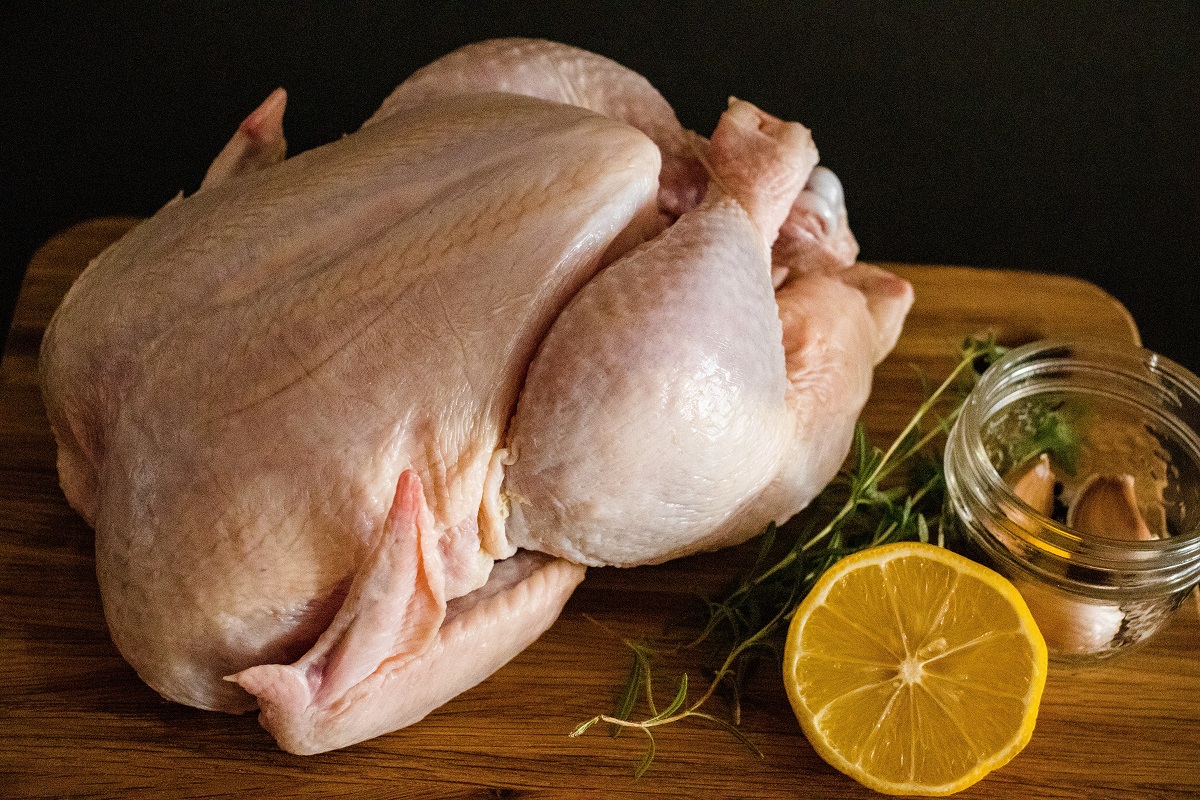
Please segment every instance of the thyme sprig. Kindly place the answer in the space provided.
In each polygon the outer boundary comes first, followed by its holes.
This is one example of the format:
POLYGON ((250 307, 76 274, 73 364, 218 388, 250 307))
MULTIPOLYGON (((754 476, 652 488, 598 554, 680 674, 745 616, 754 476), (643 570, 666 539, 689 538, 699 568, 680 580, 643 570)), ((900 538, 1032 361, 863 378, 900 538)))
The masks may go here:
POLYGON ((690 699, 688 674, 683 672, 671 701, 659 710, 655 698, 652 664, 658 651, 645 642, 625 640, 633 655, 629 677, 612 713, 596 715, 577 726, 569 735, 578 738, 598 723, 606 723, 614 736, 629 728, 646 735, 648 744, 633 774, 639 779, 652 766, 656 753, 655 729, 694 718, 721 727, 761 758, 761 752, 741 729, 740 696, 755 668, 765 657, 778 660, 788 620, 823 572, 845 555, 889 542, 911 540, 944 542, 941 520, 944 480, 938 446, 958 415, 967 392, 983 369, 1002 354, 1003 350, 991 336, 965 340, 959 361, 940 385, 933 389, 886 451, 872 445, 862 423, 856 424, 850 456, 836 477, 801 516, 779 529, 772 523, 764 530, 756 563, 724 598, 706 603, 706 622, 689 649, 705 646, 714 656, 707 683, 696 699, 690 699), (728 693, 729 709, 726 717, 709 712, 706 707, 722 688, 728 693), (647 714, 634 720, 639 698, 643 701, 647 714))

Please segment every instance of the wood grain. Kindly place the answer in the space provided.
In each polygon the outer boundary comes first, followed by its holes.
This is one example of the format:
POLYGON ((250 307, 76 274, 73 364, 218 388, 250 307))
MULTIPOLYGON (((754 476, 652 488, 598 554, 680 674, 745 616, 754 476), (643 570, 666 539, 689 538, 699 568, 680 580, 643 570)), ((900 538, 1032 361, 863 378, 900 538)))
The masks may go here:
MULTIPOLYGON (((677 619, 695 594, 715 591, 746 564, 752 545, 645 569, 593 569, 552 630, 498 673, 406 730, 320 757, 296 757, 279 751, 251 714, 237 718, 166 703, 140 682, 109 641, 94 578, 93 533, 67 506, 57 486, 53 445, 36 385, 36 359, 41 333, 61 297, 90 258, 135 223, 128 219, 103 219, 75 226, 49 242, 30 263, 0 374, 0 756, 0 795, 7 797, 185 797, 189 796, 459 798, 629 798, 868 797, 873 794, 825 765, 804 741, 774 674, 759 675, 745 701, 743 726, 764 751, 760 761, 717 730, 687 725, 660 733, 658 758, 650 776, 635 782, 631 775, 644 743, 635 736, 567 738, 574 725, 608 707, 628 665, 622 643, 588 619, 621 636, 653 635, 677 619)), ((1200 620, 1194 594, 1174 621, 1144 648, 1109 663, 1088 669, 1053 666, 1034 738, 1021 756, 961 796, 1030 798, 1187 797, 1200 792, 1200 620)), ((1009 344, 1052 335, 1085 335, 1136 342, 1136 328, 1120 304, 1090 284, 1064 277, 947 267, 890 265, 916 285, 917 303, 895 353, 877 371, 875 392, 863 416, 878 436, 894 433, 913 412, 923 389, 917 370, 934 377, 945 374, 964 335, 991 327, 1009 344)))

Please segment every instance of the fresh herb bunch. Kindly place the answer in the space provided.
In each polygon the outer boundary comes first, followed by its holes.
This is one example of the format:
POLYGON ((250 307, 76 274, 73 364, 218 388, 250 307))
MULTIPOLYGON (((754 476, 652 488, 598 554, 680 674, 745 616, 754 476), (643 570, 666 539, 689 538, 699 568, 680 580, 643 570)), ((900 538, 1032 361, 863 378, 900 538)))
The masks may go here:
POLYGON ((628 679, 612 713, 597 715, 579 725, 570 735, 577 738, 598 723, 607 723, 613 736, 628 728, 644 733, 649 744, 634 772, 639 779, 652 765, 656 751, 655 728, 694 718, 722 727, 759 756, 761 752, 740 729, 740 694, 751 673, 765 658, 778 659, 791 615, 822 573, 843 556, 886 543, 908 540, 945 544, 940 521, 945 487, 941 453, 945 436, 979 374, 1005 351, 991 337, 966 339, 957 365, 925 401, 886 451, 872 445, 861 422, 856 426, 850 455, 840 472, 801 516, 781 529, 770 523, 763 533, 758 558, 751 569, 723 599, 706 602, 706 621, 698 637, 687 648, 704 647, 714 655, 707 685, 697 698, 691 700, 687 673, 683 674, 671 701, 660 710, 655 702, 652 669, 657 650, 644 642, 626 641, 634 656, 628 679), (726 692, 730 703, 727 717, 704 710, 720 689, 726 692), (641 698, 648 712, 642 719, 633 719, 641 698))

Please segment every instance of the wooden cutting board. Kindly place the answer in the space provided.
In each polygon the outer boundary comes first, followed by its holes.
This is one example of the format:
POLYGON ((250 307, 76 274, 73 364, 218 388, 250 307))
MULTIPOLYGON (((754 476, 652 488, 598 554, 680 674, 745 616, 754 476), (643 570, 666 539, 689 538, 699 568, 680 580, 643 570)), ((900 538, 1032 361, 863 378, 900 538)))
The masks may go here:
MULTIPOLYGON (((639 782, 631 776, 645 742, 629 734, 613 740, 598 730, 575 740, 565 734, 594 714, 608 710, 628 667, 627 653, 617 637, 653 636, 679 617, 695 594, 715 593, 746 566, 752 545, 650 568, 592 570, 552 629, 500 672, 406 730, 323 756, 298 757, 279 751, 251 714, 239 718, 166 703, 138 680, 108 639, 94 575, 93 533, 67 506, 57 486, 54 448, 36 385, 36 359, 41 333, 64 292, 89 259, 136 222, 129 219, 101 219, 71 228, 44 245, 29 267, 2 367, 0 405, 0 797, 247 797, 626 798, 870 797, 872 793, 825 765, 802 737, 774 671, 760 673, 744 702, 743 726, 764 752, 760 760, 719 730, 690 724, 660 732, 655 767, 639 782)), ((1035 735, 1023 754, 961 796, 1018 798, 1183 797, 1200 793, 1200 624, 1195 593, 1172 623, 1141 650, 1089 669, 1052 666, 1035 735)), ((951 267, 890 265, 916 287, 917 301, 896 351, 879 369, 865 418, 877 441, 899 430, 922 398, 921 373, 938 380, 949 369, 963 336, 991 327, 1008 344, 1054 335, 1086 334, 1116 341, 1138 341, 1133 321, 1119 303, 1092 285, 1066 277, 951 267)))

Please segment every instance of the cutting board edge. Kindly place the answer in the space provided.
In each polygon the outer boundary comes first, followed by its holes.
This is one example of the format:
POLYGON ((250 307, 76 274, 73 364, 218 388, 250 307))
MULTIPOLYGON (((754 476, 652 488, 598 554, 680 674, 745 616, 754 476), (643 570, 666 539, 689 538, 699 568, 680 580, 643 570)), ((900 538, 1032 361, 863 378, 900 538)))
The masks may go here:
POLYGON ((1057 284, 1063 287, 1063 293, 1079 296, 1090 296, 1113 311, 1127 326, 1133 344, 1142 347, 1141 335, 1133 315, 1120 300, 1099 285, 1080 277, 1020 268, 929 264, 919 264, 879 261, 870 261, 876 266, 894 272, 904 278, 918 271, 927 277, 936 276, 947 278, 954 274, 959 280, 964 273, 969 273, 972 282, 997 284, 1025 276, 1029 276, 1047 284, 1057 284))

